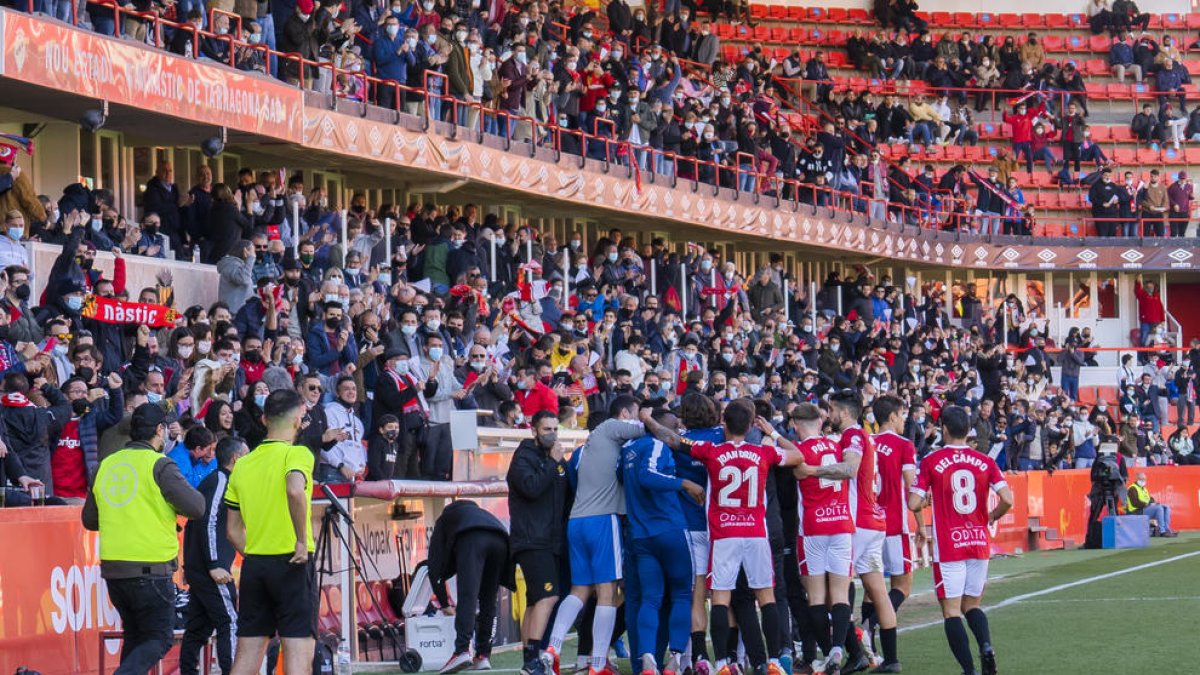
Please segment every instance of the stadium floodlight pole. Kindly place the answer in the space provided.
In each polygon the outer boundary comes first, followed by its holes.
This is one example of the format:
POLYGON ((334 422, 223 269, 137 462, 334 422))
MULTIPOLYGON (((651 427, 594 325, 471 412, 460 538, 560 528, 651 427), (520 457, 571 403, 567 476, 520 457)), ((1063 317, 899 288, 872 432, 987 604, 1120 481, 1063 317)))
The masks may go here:
POLYGON ((292 219, 293 241, 293 256, 298 260, 299 255, 298 251, 300 243, 300 205, 298 199, 292 199, 292 219))
POLYGON ((570 247, 563 247, 563 257, 562 266, 564 279, 562 301, 564 309, 569 308, 570 278, 570 247))
POLYGON ((389 269, 392 267, 393 250, 392 249, 392 218, 384 218, 385 234, 384 232, 386 257, 385 263, 389 269))
POLYGON ((490 282, 495 283, 497 279, 496 274, 496 266, 497 262, 496 260, 497 256, 495 235, 489 240, 490 244, 490 282))
POLYGON ((789 324, 791 320, 790 315, 790 299, 789 294, 790 282, 785 276, 783 279, 783 291, 785 315, 785 322, 789 324))
POLYGON ((682 320, 686 323, 687 319, 688 303, 688 293, 686 265, 682 258, 680 261, 680 278, 681 300, 681 310, 682 320))
POLYGON ((816 331, 816 316, 817 312, 816 307, 816 286, 815 281, 810 280, 809 285, 810 289, 808 298, 813 326, 813 330, 816 331))

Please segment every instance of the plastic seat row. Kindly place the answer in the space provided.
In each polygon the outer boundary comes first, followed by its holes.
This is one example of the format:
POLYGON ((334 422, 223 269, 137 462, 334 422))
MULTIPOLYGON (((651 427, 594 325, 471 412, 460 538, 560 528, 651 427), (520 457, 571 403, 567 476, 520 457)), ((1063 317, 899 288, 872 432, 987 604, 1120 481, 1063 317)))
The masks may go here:
MULTIPOLYGON (((930 13, 917 13, 933 27, 998 28, 1029 28, 1073 29, 1087 26, 1087 16, 1077 13, 1066 14, 1062 13, 1034 14, 950 12, 939 11, 930 13)), ((752 4, 750 10, 752 19, 820 23, 877 25, 868 10, 834 7, 796 6, 752 4)), ((1163 13, 1151 14, 1149 28, 1173 30, 1200 29, 1200 14, 1163 13)))

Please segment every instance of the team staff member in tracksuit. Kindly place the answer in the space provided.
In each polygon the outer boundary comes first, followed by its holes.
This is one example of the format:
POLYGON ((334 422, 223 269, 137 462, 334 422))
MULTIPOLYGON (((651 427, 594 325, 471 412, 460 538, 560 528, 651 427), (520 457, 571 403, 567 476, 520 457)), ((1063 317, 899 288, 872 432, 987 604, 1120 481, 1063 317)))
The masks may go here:
POLYGON ((236 646, 237 606, 236 588, 230 572, 236 551, 227 538, 227 508, 224 501, 229 476, 235 464, 248 450, 243 440, 235 437, 226 437, 217 444, 215 454, 219 467, 200 482, 198 489, 205 501, 205 511, 201 520, 189 521, 184 531, 184 575, 190 591, 185 630, 180 652, 180 675, 196 675, 199 671, 199 657, 203 646, 215 630, 217 635, 217 660, 223 675, 229 675, 236 646))
POLYGON ((158 663, 172 647, 176 588, 172 577, 177 567, 180 546, 176 532, 177 514, 193 520, 204 513, 203 497, 185 481, 176 463, 161 453, 167 432, 166 413, 157 405, 146 403, 135 408, 130 421, 130 444, 105 458, 101 463, 82 510, 81 519, 85 529, 100 532, 101 575, 107 583, 109 598, 122 619, 123 639, 120 663, 114 675, 144 675, 158 663))
POLYGON ((524 669, 527 675, 546 675, 540 657, 546 626, 561 593, 562 553, 565 549, 566 508, 569 483, 562 450, 557 441, 558 416, 547 410, 539 410, 531 419, 531 429, 535 438, 522 440, 514 453, 506 478, 511 529, 510 547, 515 564, 520 566, 526 587, 526 611, 521 620, 524 669))
POLYGON ((277 390, 269 395, 263 408, 267 431, 264 441, 238 462, 230 476, 224 500, 227 506, 227 537, 244 556, 239 589, 241 605, 237 632, 238 640, 232 675, 255 675, 262 663, 270 639, 277 633, 281 639, 285 674, 311 672, 315 645, 317 588, 311 557, 316 548, 312 530, 311 489, 315 455, 304 445, 295 444, 308 409, 303 398, 295 390, 277 390))
MULTIPOLYGON (((633 654, 640 656, 642 673, 658 673, 656 658, 661 608, 670 605, 667 621, 667 643, 670 654, 663 668, 663 672, 680 673, 690 631, 692 569, 691 560, 678 554, 686 548, 685 523, 681 502, 670 497, 681 492, 699 504, 703 502, 705 489, 693 481, 677 477, 671 449, 649 434, 627 443, 623 450, 623 480, 635 569, 638 579, 638 598, 627 598, 627 608, 635 608, 635 613, 627 617, 633 654)), ((655 413, 656 422, 675 430, 679 423, 673 414, 661 411, 655 413)))
POLYGON ((499 587, 513 588, 513 570, 510 563, 508 531, 497 518, 471 501, 461 500, 449 504, 435 523, 428 547, 428 571, 431 584, 444 613, 454 615, 456 636, 454 653, 441 670, 442 674, 458 672, 469 667, 473 670, 491 670, 490 658, 499 587), (452 606, 445 584, 452 577, 457 577, 457 607, 452 606), (473 637, 476 645, 476 655, 473 661, 468 651, 473 637))

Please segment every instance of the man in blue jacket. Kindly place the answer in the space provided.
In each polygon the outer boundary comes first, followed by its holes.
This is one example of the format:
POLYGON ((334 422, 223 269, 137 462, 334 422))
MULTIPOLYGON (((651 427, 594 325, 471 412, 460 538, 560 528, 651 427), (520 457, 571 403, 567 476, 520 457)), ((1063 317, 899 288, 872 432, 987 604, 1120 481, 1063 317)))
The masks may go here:
POLYGON ((345 323, 345 311, 340 302, 329 301, 323 304, 323 322, 314 322, 310 325, 306 341, 306 357, 308 365, 325 377, 335 377, 344 369, 357 363, 358 348, 353 334, 345 323))
MULTIPOLYGON (((627 623, 631 628, 631 651, 641 656, 642 672, 658 672, 656 660, 658 627, 662 607, 669 597, 670 610, 667 620, 667 635, 670 654, 663 671, 681 672, 681 662, 690 638, 691 615, 692 567, 690 559, 679 552, 687 550, 686 525, 682 504, 674 495, 683 492, 698 504, 704 500, 704 488, 695 482, 675 476, 675 462, 671 449, 650 434, 625 443, 622 460, 624 487, 632 541, 632 553, 639 583, 640 597, 627 597, 627 623)), ((672 430, 679 426, 675 415, 660 409, 654 416, 657 421, 672 430)))
MULTIPOLYGON (((410 30, 411 36, 407 36, 396 15, 388 15, 383 26, 383 31, 377 34, 372 48, 377 78, 394 81, 402 85, 406 84, 408 79, 408 70, 415 62, 415 54, 413 48, 416 42, 416 32, 410 30)), ((395 110, 398 102, 396 87, 379 85, 377 97, 379 106, 395 110)))

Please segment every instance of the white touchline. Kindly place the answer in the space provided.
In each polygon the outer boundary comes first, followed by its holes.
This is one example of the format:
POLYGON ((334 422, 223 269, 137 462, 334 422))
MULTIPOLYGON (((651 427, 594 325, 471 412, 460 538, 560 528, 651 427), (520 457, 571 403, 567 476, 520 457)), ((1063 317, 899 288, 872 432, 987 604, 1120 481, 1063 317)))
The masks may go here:
MULTIPOLYGON (((1017 604, 1026 600, 1119 576, 1182 560, 1200 555, 1200 551, 1195 551, 1139 565, 1130 568, 1094 576, 1020 595, 1005 599, 993 605, 984 607, 984 611, 990 611, 1017 604)), ((941 625, 944 621, 938 620, 899 628, 897 633, 903 633, 941 625)))

